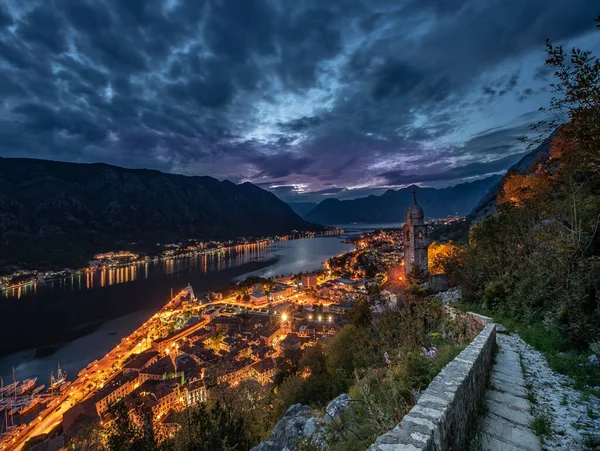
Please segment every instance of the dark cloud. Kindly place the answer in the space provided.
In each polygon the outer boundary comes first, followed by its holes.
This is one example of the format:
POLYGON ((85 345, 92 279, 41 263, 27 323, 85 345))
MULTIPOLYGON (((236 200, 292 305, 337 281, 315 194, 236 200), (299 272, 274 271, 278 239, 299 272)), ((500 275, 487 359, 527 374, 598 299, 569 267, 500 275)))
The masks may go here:
POLYGON ((386 184, 392 186, 402 186, 417 183, 447 183, 453 181, 468 179, 474 177, 487 176, 493 174, 502 173, 517 162, 525 154, 523 153, 512 155, 508 155, 504 157, 490 161, 470 163, 462 166, 452 167, 445 171, 425 174, 407 174, 401 169, 386 172, 378 175, 386 179, 386 184))
POLYGON ((40 157, 76 161, 97 161, 190 174, 203 174, 257 183, 285 198, 349 197, 382 192, 384 186, 418 182, 439 185, 503 170, 523 151, 516 140, 537 117, 522 114, 536 109, 549 95, 544 90, 551 74, 543 65, 543 44, 547 36, 558 42, 583 37, 594 30, 595 5, 586 0, 488 0, 427 0, 348 0, 344 2, 249 0, 31 0, 0 4, 0 95, 0 155, 40 157))

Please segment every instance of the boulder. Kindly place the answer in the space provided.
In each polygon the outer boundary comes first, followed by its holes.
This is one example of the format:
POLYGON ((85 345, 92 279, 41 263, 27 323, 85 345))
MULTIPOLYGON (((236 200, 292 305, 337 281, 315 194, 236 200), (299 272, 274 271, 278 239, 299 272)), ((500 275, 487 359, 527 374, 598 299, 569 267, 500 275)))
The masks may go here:
POLYGON ((311 418, 312 411, 310 407, 299 404, 295 404, 288 408, 285 414, 277 423, 273 429, 270 439, 262 442, 250 451, 273 451, 292 450, 299 439, 305 438, 309 432, 308 438, 315 433, 317 426, 314 418, 311 418))
POLYGON ((292 405, 274 427, 272 431, 270 439, 262 442, 250 451, 295 451, 300 443, 309 443, 317 449, 326 449, 326 441, 327 425, 335 421, 339 421, 340 417, 347 408, 351 399, 349 395, 342 394, 328 404, 326 408, 325 419, 317 417, 310 407, 299 404, 292 405))
POLYGON ((501 324, 497 324, 496 327, 497 334, 498 333, 502 333, 506 334, 507 333, 507 329, 503 326, 501 324))
POLYGON ((325 421, 328 423, 336 422, 340 420, 340 416, 346 409, 351 399, 351 397, 347 394, 342 394, 329 403, 326 409, 325 421))

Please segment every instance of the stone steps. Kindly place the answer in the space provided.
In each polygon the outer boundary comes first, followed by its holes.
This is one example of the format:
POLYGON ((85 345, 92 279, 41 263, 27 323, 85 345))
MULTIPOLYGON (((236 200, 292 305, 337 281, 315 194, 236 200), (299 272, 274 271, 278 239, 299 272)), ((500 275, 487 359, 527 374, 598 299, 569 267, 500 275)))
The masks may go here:
POLYGON ((480 434, 479 447, 482 451, 541 451, 540 439, 531 430, 530 425, 533 418, 531 414, 531 406, 527 398, 526 385, 520 363, 519 354, 507 344, 499 345, 495 363, 490 376, 490 385, 485 396, 487 411, 480 434))

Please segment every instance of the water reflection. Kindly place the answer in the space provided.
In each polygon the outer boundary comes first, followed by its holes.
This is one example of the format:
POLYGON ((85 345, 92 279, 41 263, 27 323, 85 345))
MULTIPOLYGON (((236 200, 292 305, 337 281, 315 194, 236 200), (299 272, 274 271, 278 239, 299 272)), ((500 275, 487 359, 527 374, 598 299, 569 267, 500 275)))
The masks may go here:
MULTIPOLYGON (((171 289, 181 289, 190 282, 198 294, 227 285, 233 280, 240 280, 252 275, 265 277, 309 271, 319 268, 326 258, 350 250, 355 246, 340 241, 339 237, 318 237, 318 238, 282 241, 266 245, 209 254, 198 254, 188 257, 143 262, 119 268, 105 268, 78 274, 63 280, 17 288, 6 293, 0 299, 0 327, 5 337, 16 338, 0 341, 0 357, 7 356, 5 361, 8 368, 23 360, 36 360, 35 351, 40 346, 57 346, 63 349, 65 345, 78 337, 89 336, 101 324, 111 324, 110 320, 117 319, 143 309, 150 315, 164 304, 171 289), (27 350, 26 355, 18 354, 27 350)), ((94 347, 85 345, 88 362, 105 353, 113 346, 106 339, 107 331, 95 336, 94 347)), ((71 358, 70 353, 49 356, 45 363, 55 367, 57 361, 67 364, 71 358)), ((111 329, 109 337, 123 337, 121 328, 111 329)), ((133 329, 142 323, 134 319, 133 324, 126 321, 125 325, 133 329)), ((78 371, 77 367, 84 359, 72 360, 72 369, 78 371)))
POLYGON ((161 274, 173 274, 183 270, 188 269, 204 274, 216 269, 218 271, 241 265, 249 262, 263 259, 279 247, 281 242, 267 242, 248 245, 243 245, 201 253, 186 254, 182 256, 137 262, 126 266, 112 267, 105 267, 83 271, 68 277, 44 282, 36 282, 3 291, 0 295, 6 299, 20 299, 25 296, 31 296, 37 294, 38 289, 51 290, 58 290, 70 292, 86 290, 145 279, 161 274))

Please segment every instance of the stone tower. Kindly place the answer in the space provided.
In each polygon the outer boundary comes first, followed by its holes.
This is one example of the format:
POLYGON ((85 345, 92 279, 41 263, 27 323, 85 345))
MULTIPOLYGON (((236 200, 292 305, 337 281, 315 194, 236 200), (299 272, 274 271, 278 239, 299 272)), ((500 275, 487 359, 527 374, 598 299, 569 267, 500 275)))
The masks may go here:
POLYGON ((414 265, 419 265, 427 275, 428 269, 428 251, 427 226, 424 220, 424 214, 423 209, 416 203, 416 189, 413 187, 413 204, 407 209, 405 218, 406 222, 403 227, 404 251, 404 269, 405 279, 410 272, 414 265))

